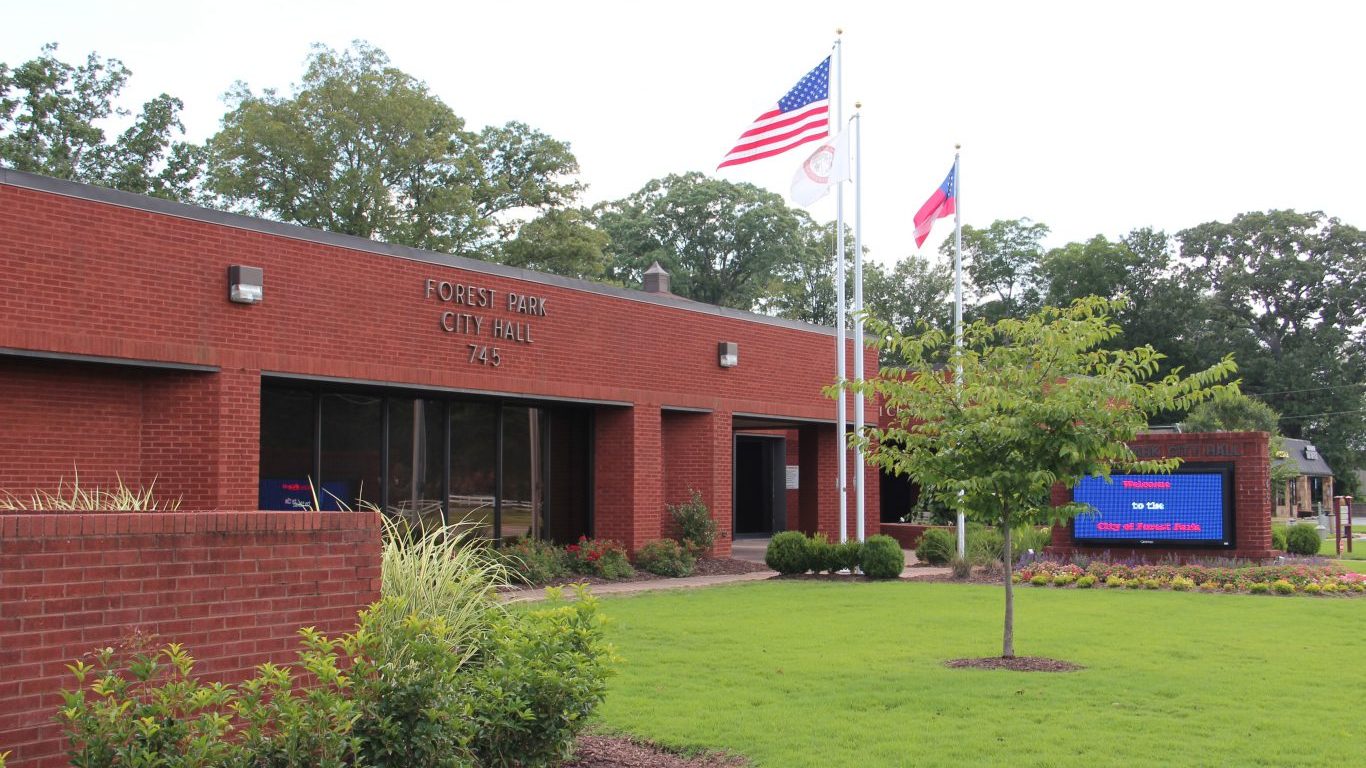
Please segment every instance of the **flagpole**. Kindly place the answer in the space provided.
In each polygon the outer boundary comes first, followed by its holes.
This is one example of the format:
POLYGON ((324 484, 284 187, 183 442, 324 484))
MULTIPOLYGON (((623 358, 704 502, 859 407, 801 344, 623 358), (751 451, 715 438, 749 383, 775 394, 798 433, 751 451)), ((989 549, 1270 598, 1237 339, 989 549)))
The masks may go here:
MULTIPOLYGON (((853 118, 855 130, 855 190, 854 292, 853 304, 854 312, 854 379, 859 382, 864 381, 863 308, 863 279, 861 229, 861 102, 856 102, 853 118)), ((862 449, 855 452, 855 472, 857 536, 859 542, 865 541, 865 457, 862 449)), ((864 430, 864 393, 857 389, 854 400, 854 432, 861 436, 864 430)))
MULTIPOLYGON (((963 344, 962 319, 962 251, 961 230, 962 186, 959 166, 961 145, 956 143, 953 175, 953 188, 950 192, 954 195, 955 223, 954 290, 955 295, 954 316, 955 351, 961 355, 963 344)), ((957 553, 960 558, 965 557, 966 534, 964 513, 959 509, 957 515, 957 553)), ((961 388, 963 381, 963 374, 961 359, 956 367, 956 385, 961 388)))
MULTIPOLYGON (((844 188, 841 180, 837 193, 836 272, 836 304, 837 312, 836 355, 837 361, 836 370, 837 380, 840 385, 837 398, 838 479, 837 484, 839 500, 839 542, 847 541, 847 487, 846 394, 843 386, 846 376, 846 352, 845 273, 844 188)), ((835 104, 835 124, 842 127, 842 29, 836 29, 837 38, 834 44, 837 97, 835 104)))

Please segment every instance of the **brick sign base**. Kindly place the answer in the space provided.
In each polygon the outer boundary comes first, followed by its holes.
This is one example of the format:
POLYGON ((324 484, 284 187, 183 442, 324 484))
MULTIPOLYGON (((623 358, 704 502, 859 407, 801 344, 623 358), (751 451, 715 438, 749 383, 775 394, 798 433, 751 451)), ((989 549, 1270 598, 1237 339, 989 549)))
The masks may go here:
MULTIPOLYGON (((1099 555, 1107 553, 1112 559, 1171 560, 1183 561, 1220 557, 1264 561, 1281 554, 1271 548, 1271 517, 1272 503, 1269 468, 1269 435, 1263 432, 1220 432, 1222 433, 1150 434, 1139 437, 1129 444, 1140 459, 1179 457, 1185 466, 1207 463, 1232 463, 1234 467, 1235 547, 1231 549, 1215 548, 1208 549, 1149 547, 1127 547, 1080 545, 1073 540, 1071 526, 1055 526, 1049 554, 1062 557, 1078 554, 1099 555)), ((1053 492, 1053 505, 1059 505, 1071 501, 1071 491, 1058 485, 1053 492)))

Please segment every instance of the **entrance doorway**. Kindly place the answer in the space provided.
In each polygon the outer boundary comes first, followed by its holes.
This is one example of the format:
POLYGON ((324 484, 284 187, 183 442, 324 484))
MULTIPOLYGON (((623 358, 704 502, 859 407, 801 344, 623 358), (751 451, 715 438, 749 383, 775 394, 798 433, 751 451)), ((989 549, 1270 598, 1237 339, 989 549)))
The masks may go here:
POLYGON ((781 436, 736 435, 734 446, 734 535, 766 535, 786 530, 785 458, 786 454, 786 440, 781 436))

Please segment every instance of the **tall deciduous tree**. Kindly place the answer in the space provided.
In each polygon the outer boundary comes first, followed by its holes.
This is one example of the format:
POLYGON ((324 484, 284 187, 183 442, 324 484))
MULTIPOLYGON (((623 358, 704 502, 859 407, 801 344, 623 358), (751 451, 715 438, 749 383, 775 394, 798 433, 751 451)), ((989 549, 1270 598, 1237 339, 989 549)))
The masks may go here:
POLYGON ((508 265, 588 280, 602 280, 607 272, 607 247, 610 241, 605 233, 591 226, 591 215, 580 209, 558 209, 549 211, 537 218, 522 225, 515 239, 506 243, 498 254, 498 260, 508 265))
POLYGON ((342 53, 317 45, 309 59, 302 82, 288 98, 269 90, 259 95, 240 82, 228 94, 230 106, 219 133, 210 140, 210 188, 241 210, 307 226, 463 255, 484 256, 517 231, 516 214, 551 209, 571 202, 583 187, 570 178, 579 168, 567 145, 517 122, 475 133, 422 82, 391 65, 385 52, 359 41, 342 53))
POLYGON ((193 200, 203 163, 201 148, 173 138, 184 131, 179 116, 183 102, 164 93, 147 102, 129 127, 111 141, 105 134, 105 124, 131 114, 114 103, 132 74, 120 60, 89 53, 84 64, 71 65, 56 58, 57 44, 47 44, 39 56, 12 69, 0 62, 0 164, 20 170, 172 199, 193 200))
MULTIPOLYGON (((965 225, 962 229, 963 266, 975 296, 973 314, 988 319, 1024 316, 1040 308, 1046 287, 1041 282, 1039 267, 1044 254, 1042 241, 1049 231, 1047 225, 1023 218, 1011 220, 997 220, 984 230, 965 225)), ((953 245, 951 237, 940 248, 951 261, 953 245)))
POLYGON ((1207 328, 1243 361, 1244 386, 1282 414, 1281 427, 1288 436, 1313 440, 1350 488, 1354 468, 1363 467, 1362 454, 1366 447, 1366 417, 1362 383, 1366 377, 1366 232, 1319 213, 1283 210, 1240 214, 1229 223, 1211 222, 1180 232, 1181 256, 1188 265, 1180 276, 1209 299, 1210 313, 1207 328))
POLYGON ((1047 307, 1024 319, 980 320, 965 327, 963 350, 955 350, 952 332, 935 329, 907 336, 886 321, 870 320, 868 325, 905 360, 905 368, 888 369, 871 382, 846 382, 845 388, 882 398, 889 418, 852 439, 870 452, 870 462, 892 474, 909 476, 937 500, 978 522, 1000 528, 1005 540, 1005 608, 1002 657, 1014 657, 1014 608, 1011 578, 1011 529, 1020 523, 1062 523, 1085 508, 1079 505, 1049 508, 1049 494, 1055 484, 1073 487, 1084 476, 1108 477, 1111 471, 1170 471, 1175 460, 1139 460, 1125 443, 1146 427, 1148 415, 1161 411, 1188 408, 1228 387, 1219 383, 1236 370, 1231 357, 1189 377, 1170 375, 1153 381, 1162 356, 1150 347, 1109 351, 1100 347, 1120 332, 1108 316, 1121 305, 1093 296, 1063 309, 1047 307), (950 372, 961 368, 960 383, 950 372))
POLYGON ((812 242, 809 216, 788 207, 781 197, 750 184, 713 179, 695 172, 652 180, 630 197, 596 206, 597 225, 611 237, 610 253, 614 262, 609 277, 628 285, 639 284, 643 270, 656 260, 671 274, 672 292, 703 302, 747 310, 772 310, 785 276, 794 273, 796 266, 819 251, 819 242, 812 242))

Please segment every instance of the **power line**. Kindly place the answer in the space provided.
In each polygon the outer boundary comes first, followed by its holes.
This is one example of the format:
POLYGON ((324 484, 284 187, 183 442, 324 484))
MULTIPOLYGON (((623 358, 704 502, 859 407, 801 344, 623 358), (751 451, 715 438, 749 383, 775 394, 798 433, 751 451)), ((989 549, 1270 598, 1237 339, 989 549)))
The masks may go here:
POLYGON ((1352 387, 1361 387, 1366 386, 1366 382, 1361 383, 1347 384, 1313 388, 1290 390, 1267 392, 1245 391, 1245 394, 1250 394, 1263 397, 1275 395, 1289 394, 1311 392, 1341 389, 1352 387))
POLYGON ((1352 414, 1361 413, 1366 413, 1366 409, 1358 409, 1354 410, 1338 411, 1312 414, 1307 414, 1288 416, 1281 416, 1280 420, 1284 421, 1289 420, 1296 420, 1312 418, 1323 416, 1352 414))

